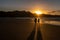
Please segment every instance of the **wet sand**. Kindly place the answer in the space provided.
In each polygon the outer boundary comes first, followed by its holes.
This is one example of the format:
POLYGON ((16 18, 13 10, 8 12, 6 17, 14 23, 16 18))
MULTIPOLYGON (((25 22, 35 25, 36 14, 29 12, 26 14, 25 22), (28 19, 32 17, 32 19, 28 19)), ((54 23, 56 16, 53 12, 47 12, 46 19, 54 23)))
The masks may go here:
MULTIPOLYGON (((15 19, 0 19, 0 40, 27 40, 30 35, 33 30, 34 32, 33 28, 34 30, 35 25, 33 20, 25 20, 19 19, 13 18, 15 19)), ((60 40, 60 26, 51 24, 40 24, 39 28, 40 26, 39 30, 40 28, 41 32, 43 40, 60 40)))

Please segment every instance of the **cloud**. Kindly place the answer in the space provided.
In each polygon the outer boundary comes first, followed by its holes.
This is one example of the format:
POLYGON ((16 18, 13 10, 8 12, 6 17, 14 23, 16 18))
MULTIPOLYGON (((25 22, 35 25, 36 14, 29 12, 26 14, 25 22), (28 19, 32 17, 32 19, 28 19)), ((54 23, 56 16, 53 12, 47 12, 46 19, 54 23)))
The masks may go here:
POLYGON ((48 14, 55 15, 60 15, 60 10, 58 10, 54 11, 48 12, 48 14))

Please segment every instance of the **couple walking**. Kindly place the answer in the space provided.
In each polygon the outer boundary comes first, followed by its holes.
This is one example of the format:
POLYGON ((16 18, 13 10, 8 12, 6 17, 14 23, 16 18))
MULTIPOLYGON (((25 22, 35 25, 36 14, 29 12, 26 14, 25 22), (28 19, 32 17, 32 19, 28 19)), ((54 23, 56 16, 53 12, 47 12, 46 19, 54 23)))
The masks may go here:
POLYGON ((38 22, 39 24, 40 20, 39 18, 35 18, 34 22, 37 23, 38 22))

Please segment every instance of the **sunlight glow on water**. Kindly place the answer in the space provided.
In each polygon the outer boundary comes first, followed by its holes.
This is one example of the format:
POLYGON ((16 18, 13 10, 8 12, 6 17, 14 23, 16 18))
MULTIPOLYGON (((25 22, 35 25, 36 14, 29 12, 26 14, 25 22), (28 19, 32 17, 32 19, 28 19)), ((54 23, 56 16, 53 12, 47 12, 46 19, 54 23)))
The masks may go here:
POLYGON ((56 21, 45 21, 45 23, 56 25, 60 25, 60 22, 56 21))
POLYGON ((48 21, 45 19, 46 20, 42 19, 40 21, 41 24, 49 24, 56 25, 60 25, 60 21, 54 21, 50 20, 52 21, 48 21))
MULTIPOLYGON (((18 20, 22 21, 23 22, 27 21, 28 22, 28 21, 32 23, 34 23, 34 17, 0 17, 0 21, 3 21, 4 20, 4 21, 12 21, 12 20, 17 21, 18 20)), ((47 23, 47 24, 60 25, 60 21, 53 21, 52 20, 50 21, 51 18, 49 19, 49 18, 40 19, 40 22, 39 23, 44 24, 44 23, 47 23), (48 21, 48 19, 50 20, 48 21)), ((53 19, 55 19, 54 17, 53 19)), ((58 18, 59 19, 59 18, 58 18)), ((37 23, 38 23, 38 22, 37 23)))

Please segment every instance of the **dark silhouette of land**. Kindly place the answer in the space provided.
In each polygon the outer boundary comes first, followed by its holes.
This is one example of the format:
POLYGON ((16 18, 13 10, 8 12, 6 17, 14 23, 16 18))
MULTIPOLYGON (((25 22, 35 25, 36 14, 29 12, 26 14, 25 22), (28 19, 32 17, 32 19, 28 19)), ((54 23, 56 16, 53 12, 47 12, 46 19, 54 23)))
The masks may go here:
POLYGON ((27 11, 7 11, 9 12, 0 11, 0 17, 33 17, 34 16, 31 12, 27 11))
MULTIPOLYGON (((37 15, 32 13, 28 11, 19 11, 15 10, 17 11, 10 11, 6 12, 4 11, 0 11, 0 17, 36 17, 37 15)), ((53 15, 45 14, 41 14, 40 17, 48 17, 46 18, 57 17, 55 18, 59 17, 60 19, 60 15, 53 15)))

